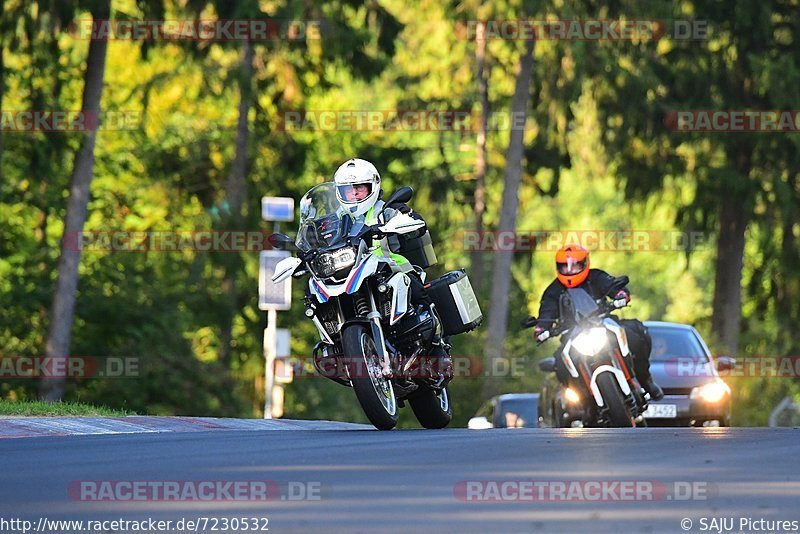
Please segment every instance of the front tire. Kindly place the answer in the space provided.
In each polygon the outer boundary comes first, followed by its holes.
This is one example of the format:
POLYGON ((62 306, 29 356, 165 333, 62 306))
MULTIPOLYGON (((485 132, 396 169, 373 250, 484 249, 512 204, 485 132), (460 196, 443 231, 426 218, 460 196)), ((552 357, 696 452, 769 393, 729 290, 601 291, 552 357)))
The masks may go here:
POLYGON ((391 380, 383 376, 381 370, 381 361, 370 333, 363 325, 356 324, 346 327, 342 334, 342 340, 345 362, 355 394, 365 414, 371 423, 379 430, 390 430, 396 426, 398 415, 398 404, 392 386, 391 380))
POLYGON ((567 419, 565 416, 566 410, 562 401, 564 400, 558 399, 553 401, 553 411, 554 427, 559 428, 571 428, 571 423, 570 425, 566 424, 567 419))
POLYGON ((610 372, 601 372, 597 378, 597 385, 608 410, 609 419, 612 427, 631 427, 635 426, 635 422, 627 407, 621 390, 614 375, 610 372))
POLYGON ((452 408, 446 386, 438 394, 434 391, 426 388, 416 392, 408 398, 409 403, 416 417, 421 425, 427 429, 440 429, 446 427, 450 422, 452 418, 452 408))

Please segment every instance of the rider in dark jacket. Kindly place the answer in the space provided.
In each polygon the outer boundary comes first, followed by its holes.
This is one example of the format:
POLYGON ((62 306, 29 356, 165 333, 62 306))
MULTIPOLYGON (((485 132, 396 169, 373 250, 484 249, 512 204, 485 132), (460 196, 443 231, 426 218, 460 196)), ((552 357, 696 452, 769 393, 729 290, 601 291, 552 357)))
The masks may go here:
MULTIPOLYGON (((601 269, 589 269, 589 252, 581 245, 571 244, 563 247, 556 254, 557 278, 547 287, 542 296, 537 324, 534 332, 537 340, 542 341, 550 337, 550 330, 559 317, 559 303, 560 295, 569 288, 582 287, 595 299, 611 297, 616 308, 621 308, 627 305, 630 300, 630 294, 627 287, 617 290, 613 288, 615 278, 601 269)), ((650 395, 651 399, 656 400, 663 398, 663 391, 654 381, 649 370, 649 361, 652 341, 646 328, 639 320, 617 320, 625 330, 633 358, 633 367, 640 384, 650 395)), ((556 371, 559 379, 563 384, 566 380, 567 372, 561 359, 556 357, 556 371)))

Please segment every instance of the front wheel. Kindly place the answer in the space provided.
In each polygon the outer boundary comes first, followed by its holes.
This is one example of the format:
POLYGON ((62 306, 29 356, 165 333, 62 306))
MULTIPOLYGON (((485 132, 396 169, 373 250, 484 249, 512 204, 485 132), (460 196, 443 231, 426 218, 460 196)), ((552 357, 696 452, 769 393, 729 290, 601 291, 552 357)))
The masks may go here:
POLYGON ((446 386, 438 393, 430 389, 423 389, 414 393, 408 400, 415 415, 422 426, 427 429, 440 429, 446 427, 450 422, 452 418, 452 408, 446 386))
POLYGON ((597 385, 608 410, 609 419, 612 427, 631 427, 635 426, 634 420, 626 405, 623 395, 615 376, 610 372, 601 372, 597 378, 597 385))
POLYGON ((375 427, 381 430, 388 430, 396 427, 398 415, 398 405, 390 379, 383 376, 380 356, 378 355, 375 344, 368 330, 364 326, 356 324, 346 327, 342 335, 342 342, 346 367, 357 398, 366 416, 375 427))

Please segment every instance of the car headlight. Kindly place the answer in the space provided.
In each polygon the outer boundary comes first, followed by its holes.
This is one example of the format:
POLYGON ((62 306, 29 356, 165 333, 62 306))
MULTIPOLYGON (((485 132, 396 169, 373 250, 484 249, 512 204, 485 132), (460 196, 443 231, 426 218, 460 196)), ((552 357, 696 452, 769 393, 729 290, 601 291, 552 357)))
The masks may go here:
POLYGON ((329 277, 341 270, 350 268, 354 265, 356 257, 356 250, 352 247, 345 247, 332 252, 320 254, 314 262, 314 270, 317 275, 323 278, 329 277))
POLYGON ((593 356, 600 352, 607 344, 607 332, 605 328, 596 327, 585 330, 578 334, 572 341, 572 345, 577 351, 585 356, 593 356))
POLYGON ((721 401, 725 396, 730 394, 730 387, 722 381, 718 382, 713 382, 697 387, 693 388, 690 394, 690 399, 700 399, 706 402, 713 403, 721 401))

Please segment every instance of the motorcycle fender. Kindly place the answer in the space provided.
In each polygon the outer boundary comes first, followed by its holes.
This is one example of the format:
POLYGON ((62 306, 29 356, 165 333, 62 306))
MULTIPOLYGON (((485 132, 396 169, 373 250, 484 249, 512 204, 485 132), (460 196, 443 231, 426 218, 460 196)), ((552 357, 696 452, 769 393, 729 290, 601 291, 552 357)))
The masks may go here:
POLYGON ((408 309, 409 296, 410 278, 405 273, 399 272, 392 276, 387 283, 393 290, 390 318, 390 325, 393 325, 407 313, 408 309))
POLYGON ((623 356, 627 356, 630 352, 627 339, 624 328, 623 328, 615 321, 609 318, 605 318, 602 323, 606 328, 614 333, 617 339, 620 350, 623 356))
POLYGON ((297 268, 303 262, 299 258, 293 257, 287 257, 278 262, 275 268, 275 270, 271 278, 274 283, 278 283, 288 278, 297 268))
POLYGON ((349 326, 353 324, 360 324, 366 327, 366 328, 370 328, 372 324, 370 320, 364 317, 355 317, 348 319, 342 324, 341 329, 342 332, 349 326))
POLYGON ((598 386, 597 385, 597 378, 600 373, 605 372, 610 372, 614 374, 621 389, 623 394, 627 396, 631 393, 630 387, 625 377, 623 372, 615 367, 608 365, 600 365, 593 373, 590 382, 590 388, 596 402, 599 407, 603 407, 605 403, 598 386))

